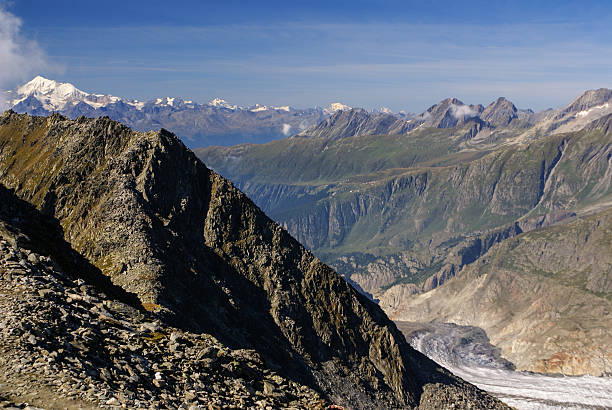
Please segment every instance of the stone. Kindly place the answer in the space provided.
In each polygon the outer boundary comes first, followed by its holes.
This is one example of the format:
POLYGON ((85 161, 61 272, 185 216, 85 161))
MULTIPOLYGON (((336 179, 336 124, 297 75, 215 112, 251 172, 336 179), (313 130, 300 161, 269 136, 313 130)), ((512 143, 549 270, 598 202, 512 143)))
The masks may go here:
POLYGON ((55 293, 53 290, 49 289, 40 289, 38 292, 39 296, 43 298, 51 298, 53 297, 55 293))
POLYGON ((107 405, 116 406, 120 405, 120 401, 115 397, 109 398, 106 402, 107 405))

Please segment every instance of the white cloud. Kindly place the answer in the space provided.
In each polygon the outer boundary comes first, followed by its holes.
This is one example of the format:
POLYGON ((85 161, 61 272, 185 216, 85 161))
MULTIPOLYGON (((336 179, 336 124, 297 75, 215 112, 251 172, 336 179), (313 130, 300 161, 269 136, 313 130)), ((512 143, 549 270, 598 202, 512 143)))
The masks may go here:
POLYGON ((478 115, 478 113, 467 105, 456 105, 454 104, 450 106, 451 113, 456 119, 461 120, 474 117, 478 115))
POLYGON ((285 136, 289 136, 291 128, 292 128, 290 124, 284 123, 283 125, 282 132, 285 136))
MULTIPOLYGON (((0 90, 4 90, 8 88, 13 88, 18 82, 26 80, 34 74, 50 67, 46 56, 37 43, 24 37, 21 31, 22 24, 22 20, 9 12, 0 5, 0 90)), ((7 104, 7 98, 5 93, 0 92, 0 110, 5 109, 7 104)))

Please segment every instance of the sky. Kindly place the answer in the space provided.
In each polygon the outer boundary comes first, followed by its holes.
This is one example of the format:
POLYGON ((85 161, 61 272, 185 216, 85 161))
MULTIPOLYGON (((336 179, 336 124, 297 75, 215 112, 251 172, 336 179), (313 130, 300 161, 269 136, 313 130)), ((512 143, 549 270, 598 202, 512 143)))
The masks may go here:
POLYGON ((0 65, 0 88, 9 89, 38 75, 75 84, 81 90, 144 100, 164 96, 176 96, 204 103, 216 96, 245 107, 256 103, 299 107, 324 106, 336 101, 369 109, 385 106, 397 111, 419 112, 447 97, 456 97, 469 104, 487 104, 504 95, 521 108, 541 109, 564 106, 588 88, 612 87, 612 1, 492 1, 360 1, 207 1, 107 0, 103 2, 56 0, 0 0, 0 61, 9 62, 0 65))

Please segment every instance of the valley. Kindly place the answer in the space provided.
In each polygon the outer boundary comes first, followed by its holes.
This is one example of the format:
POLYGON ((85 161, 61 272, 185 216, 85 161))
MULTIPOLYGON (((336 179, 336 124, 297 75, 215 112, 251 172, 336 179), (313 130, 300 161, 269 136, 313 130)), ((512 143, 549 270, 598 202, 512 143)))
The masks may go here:
POLYGON ((610 312, 610 234, 608 221, 612 179, 609 89, 586 91, 565 108, 538 113, 517 109, 508 101, 500 98, 487 107, 461 105, 460 100, 446 99, 398 128, 397 120, 380 123, 380 117, 355 110, 339 112, 320 124, 295 136, 266 144, 203 148, 195 151, 211 167, 231 179, 282 226, 373 300, 394 320, 451 322, 482 327, 503 356, 519 369, 547 373, 608 375, 612 342, 604 329, 612 328, 610 312), (470 114, 457 119, 457 109, 470 114))

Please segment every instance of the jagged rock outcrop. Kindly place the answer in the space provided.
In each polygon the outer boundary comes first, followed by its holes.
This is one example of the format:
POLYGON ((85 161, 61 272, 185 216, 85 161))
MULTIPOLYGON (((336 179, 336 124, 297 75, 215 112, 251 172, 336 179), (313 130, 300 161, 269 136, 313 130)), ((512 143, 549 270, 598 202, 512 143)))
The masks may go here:
POLYGON ((518 118, 518 111, 512 102, 503 97, 499 97, 496 101, 492 103, 483 110, 480 116, 481 119, 494 126, 499 127, 508 125, 513 119, 518 118))
POLYGON ((106 118, 69 120, 57 115, 41 118, 7 112, 0 117, 0 182, 61 226, 64 239, 86 262, 111 279, 114 285, 137 297, 142 308, 150 311, 161 323, 193 334, 208 333, 230 350, 251 349, 261 356, 267 368, 276 371, 280 377, 319 391, 323 398, 354 408, 383 408, 407 406, 438 408, 441 400, 456 400, 475 407, 496 407, 502 404, 452 376, 412 349, 383 312, 297 243, 288 233, 265 216, 250 200, 227 181, 205 167, 176 137, 167 131, 138 133, 106 118))

